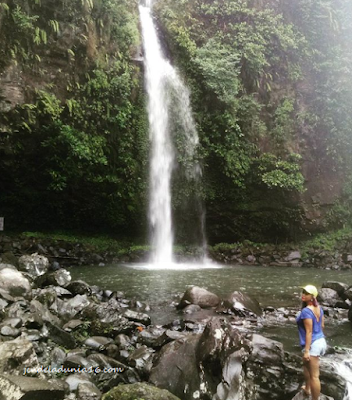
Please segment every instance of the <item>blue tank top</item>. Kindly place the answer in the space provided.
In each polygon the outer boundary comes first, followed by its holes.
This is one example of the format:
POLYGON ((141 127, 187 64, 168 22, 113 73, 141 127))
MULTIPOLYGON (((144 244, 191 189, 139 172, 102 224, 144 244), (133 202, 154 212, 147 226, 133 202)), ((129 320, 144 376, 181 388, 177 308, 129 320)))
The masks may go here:
POLYGON ((312 344, 316 340, 325 337, 322 330, 322 322, 324 313, 322 308, 320 306, 320 317, 318 322, 316 317, 313 311, 307 307, 304 307, 301 312, 297 315, 296 320, 298 327, 300 343, 301 346, 305 346, 306 342, 306 331, 304 325, 304 319, 312 319, 313 323, 312 332, 312 344))

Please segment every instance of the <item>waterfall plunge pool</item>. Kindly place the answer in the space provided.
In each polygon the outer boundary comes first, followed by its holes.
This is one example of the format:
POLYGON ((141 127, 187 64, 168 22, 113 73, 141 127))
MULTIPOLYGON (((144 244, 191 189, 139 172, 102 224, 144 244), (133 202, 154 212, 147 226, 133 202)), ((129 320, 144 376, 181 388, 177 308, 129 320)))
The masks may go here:
MULTIPOLYGON (((174 268, 164 269, 144 264, 112 264, 104 266, 89 266, 75 267, 70 270, 73 280, 81 279, 92 285, 96 285, 104 289, 124 292, 127 298, 132 298, 150 304, 151 310, 147 313, 151 316, 153 324, 166 324, 181 316, 175 309, 175 305, 188 287, 195 285, 205 288, 215 293, 220 297, 225 297, 236 290, 242 291, 257 299, 262 307, 271 306, 276 307, 300 307, 300 286, 311 283, 319 287, 326 281, 339 281, 352 285, 351 271, 332 271, 328 270, 281 267, 243 266, 233 266, 214 264, 175 264, 174 268)), ((297 329, 295 323, 287 322, 270 325, 265 325, 259 330, 263 335, 282 342, 286 350, 299 352, 297 329)), ((329 345, 345 347, 352 349, 352 325, 348 320, 338 321, 327 317, 325 331, 329 345)))

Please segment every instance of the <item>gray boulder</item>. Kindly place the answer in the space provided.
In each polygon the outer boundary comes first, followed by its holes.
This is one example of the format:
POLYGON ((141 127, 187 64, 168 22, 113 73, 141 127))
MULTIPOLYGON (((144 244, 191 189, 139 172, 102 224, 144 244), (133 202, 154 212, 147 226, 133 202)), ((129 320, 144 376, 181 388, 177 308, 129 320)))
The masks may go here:
POLYGON ((285 386, 284 353, 282 344, 276 341, 268 339, 258 334, 253 334, 251 342, 252 351, 246 364, 246 376, 248 384, 255 396, 256 399, 275 399, 280 400, 285 397, 285 386))
MULTIPOLYGON (((300 391, 300 392, 296 394, 292 400, 307 400, 308 398, 306 394, 302 391, 300 391)), ((334 398, 327 396, 321 393, 319 397, 319 400, 334 400, 334 398)))
POLYGON ((48 381, 37 378, 33 378, 24 376, 18 376, 0 375, 0 392, 4 399, 9 400, 25 400, 29 399, 42 400, 63 400, 65 393, 65 386, 62 381, 52 380, 48 381))
POLYGON ((322 284, 322 288, 327 288, 332 289, 337 292, 339 296, 342 296, 343 294, 349 287, 347 284, 335 281, 327 281, 322 284))
POLYGON ((48 271, 49 265, 49 261, 46 257, 39 255, 35 253, 31 255, 25 255, 19 258, 19 270, 26 272, 31 276, 33 277, 37 277, 43 275, 48 271))
POLYGON ((94 370, 100 369, 99 373, 94 376, 95 382, 99 389, 105 392, 118 385, 119 384, 125 384, 139 382, 140 378, 134 369, 130 368, 126 365, 116 360, 102 354, 92 354, 87 358, 94 370))
POLYGON ((57 326, 49 322, 46 322, 46 325, 49 331, 50 335, 50 339, 52 340, 59 345, 60 345, 68 349, 72 349, 76 346, 76 342, 73 336, 69 333, 57 326))
POLYGON ((279 342, 269 339, 257 334, 252 334, 252 344, 253 348, 251 354, 249 358, 250 361, 262 364, 273 365, 280 365, 280 363, 283 363, 284 358, 284 354, 283 345, 279 342))
POLYGON ((343 293, 343 296, 344 298, 352 301, 352 287, 350 288, 343 293))
POLYGON ((183 338, 169 343, 162 348, 157 359, 151 371, 149 381, 156 386, 165 389, 169 391, 183 400, 194 399, 194 393, 199 394, 200 381, 197 358, 197 349, 200 339, 200 335, 193 334, 183 338))
POLYGON ((73 281, 69 283, 66 287, 67 291, 68 289, 72 294, 77 295, 77 294, 82 295, 90 295, 92 292, 92 290, 90 286, 85 282, 81 280, 76 280, 78 281, 73 281))
POLYGON ((128 361, 129 365, 135 369, 141 377, 146 378, 149 376, 152 366, 154 351, 146 346, 142 346, 137 349, 129 356, 128 361))
POLYGON ((0 289, 6 291, 11 296, 21 296, 28 297, 31 293, 31 287, 30 283, 27 278, 25 278, 23 274, 19 271, 18 271, 11 266, 10 267, 6 267, 0 270, 0 289))
POLYGON ((223 302, 223 307, 230 309, 237 314, 241 316, 247 316, 251 314, 254 314, 258 316, 262 316, 262 310, 257 300, 252 298, 244 293, 239 291, 235 291, 226 298, 223 302))
POLYGON ((146 383, 134 383, 136 384, 124 385, 120 385, 114 388, 107 393, 103 395, 102 400, 122 400, 120 399, 129 400, 134 400, 138 399, 149 400, 181 400, 180 398, 175 396, 168 391, 163 389, 160 389, 156 387, 146 383))
POLYGON ((330 288, 322 288, 320 290, 317 298, 319 302, 320 302, 324 305, 334 307, 339 300, 340 302, 340 297, 337 291, 334 290, 330 288))
POLYGON ((56 325, 61 325, 61 322, 59 318, 53 314, 41 303, 37 300, 33 299, 30 303, 30 310, 31 314, 35 317, 39 324, 39 325, 43 325, 44 322, 49 322, 56 325))
POLYGON ((65 380, 65 382, 68 384, 70 392, 71 391, 76 391, 79 385, 83 383, 91 384, 91 378, 90 374, 80 372, 82 373, 78 373, 70 374, 65 380))
POLYGON ((51 285, 56 286, 63 287, 67 286, 70 282, 72 278, 70 272, 65 269, 59 269, 59 270, 52 272, 48 272, 41 276, 36 279, 36 285, 39 287, 43 287, 51 285))
POLYGON ((99 351, 105 350, 105 349, 109 344, 113 343, 113 339, 101 336, 95 336, 88 338, 84 343, 86 346, 92 349, 99 351))
POLYGON ((0 373, 4 373, 14 375, 23 375, 25 368, 34 368, 33 372, 29 373, 30 376, 36 376, 35 368, 39 368, 38 360, 32 344, 30 341, 18 338, 14 340, 1 343, 0 348, 0 373))
POLYGON ((94 384, 90 383, 80 383, 77 388, 77 400, 98 400, 101 398, 102 394, 101 392, 94 384))
POLYGON ((188 289, 187 289, 180 302, 177 308, 181 309, 191 304, 195 304, 200 306, 202 308, 207 308, 216 307, 220 302, 219 297, 213 293, 203 288, 196 286, 194 286, 188 289))
POLYGON ((136 312, 128 309, 123 313, 123 316, 129 320, 142 323, 142 324, 146 325, 146 326, 151 324, 151 319, 149 315, 148 314, 136 312))
POLYGON ((299 260, 301 259, 301 253, 298 251, 292 251, 292 252, 288 254, 288 255, 285 259, 285 261, 290 262, 290 261, 299 260))
POLYGON ((139 343, 146 345, 149 347, 154 347, 155 343, 161 335, 165 332, 165 328, 160 327, 156 326, 148 326, 147 328, 143 330, 138 333, 138 339, 137 339, 139 343))
POLYGON ((199 393, 201 393, 203 388, 207 387, 207 395, 215 400, 229 400, 235 398, 244 399, 246 387, 245 374, 243 367, 244 362, 248 359, 249 348, 247 342, 237 330, 235 330, 227 320, 220 318, 213 318, 207 325, 201 337, 197 352, 197 358, 200 364, 201 376, 202 381, 199 388, 199 393))

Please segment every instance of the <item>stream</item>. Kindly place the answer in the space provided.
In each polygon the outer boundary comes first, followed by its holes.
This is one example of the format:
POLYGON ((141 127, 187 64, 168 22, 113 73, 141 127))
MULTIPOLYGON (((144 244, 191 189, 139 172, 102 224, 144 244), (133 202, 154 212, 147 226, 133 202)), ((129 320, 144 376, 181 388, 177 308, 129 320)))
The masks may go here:
MULTIPOLYGON (((188 287, 195 285, 208 289, 220 297, 224 297, 236 290, 242 291, 258 300, 262 307, 272 306, 276 308, 281 307, 300 307, 300 287, 310 283, 316 285, 319 289, 324 281, 337 281, 352 284, 351 271, 333 271, 329 270, 276 267, 246 266, 227 266, 215 264, 204 265, 190 264, 184 265, 176 263, 174 269, 162 269, 142 264, 112 264, 101 267, 95 266, 74 267, 70 270, 73 280, 81 279, 92 285, 97 285, 102 288, 117 291, 123 291, 127 297, 148 303, 151 309, 148 313, 151 317, 153 324, 165 324, 181 316, 175 309, 175 305, 188 287)), ((270 325, 264 324, 258 330, 265 336, 283 343, 285 350, 299 352, 297 328, 294 322, 285 321, 270 325)), ((347 319, 337 320, 327 317, 325 331, 329 345, 352 348, 352 325, 347 319)))

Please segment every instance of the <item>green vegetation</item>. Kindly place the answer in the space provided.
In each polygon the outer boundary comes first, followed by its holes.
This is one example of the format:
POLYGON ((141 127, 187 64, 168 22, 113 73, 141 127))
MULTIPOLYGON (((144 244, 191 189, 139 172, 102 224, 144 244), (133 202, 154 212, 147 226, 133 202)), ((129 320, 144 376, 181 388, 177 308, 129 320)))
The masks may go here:
MULTIPOLYGON (((200 138, 200 147, 196 155, 203 163, 203 182, 201 188, 177 175, 173 182, 173 205, 179 243, 193 243, 187 235, 188 227, 198 225, 196 191, 201 192, 207 211, 207 235, 211 243, 242 241, 265 242, 296 241, 311 234, 348 227, 352 214, 352 115, 350 111, 352 100, 352 5, 350 0, 308 0, 286 1, 232 0, 161 0, 155 3, 155 14, 174 63, 179 67, 192 92, 192 104, 200 138), (185 202, 191 210, 185 218, 185 202)), ((148 134, 142 71, 138 64, 132 61, 139 45, 137 0, 46 0, 0 0, 0 215, 6 217, 6 226, 20 230, 67 231, 135 238, 134 242, 143 243, 146 236, 146 210, 148 134)), ((188 167, 186 144, 175 128, 174 134, 179 162, 188 167)), ((130 246, 122 246, 121 251, 131 251, 130 246)))
MULTIPOLYGON (((194 110, 201 137, 205 185, 204 195, 208 214, 209 237, 212 242, 233 239, 258 241, 296 239, 305 234, 302 222, 310 215, 299 204, 301 200, 311 202, 310 197, 316 194, 317 186, 336 185, 336 178, 330 175, 334 171, 339 174, 338 179, 350 186, 346 178, 352 165, 351 155, 352 146, 351 137, 352 123, 350 109, 352 89, 351 49, 348 43, 352 33, 352 21, 351 6, 349 0, 301 0, 293 2, 266 2, 247 0, 162 0, 157 3, 156 11, 172 52, 176 57, 192 89, 194 110), (312 169, 309 160, 315 160, 316 166, 312 169)), ((348 197, 329 213, 321 212, 320 229, 336 229, 350 212, 351 206, 348 197)), ((309 221, 305 225, 317 230, 316 221, 309 221)))
POLYGON ((143 231, 145 210, 146 166, 148 149, 144 100, 139 68, 130 61, 131 55, 138 43, 138 24, 137 2, 101 0, 75 1, 68 3, 61 1, 47 5, 23 0, 11 0, 2 8, 1 23, 1 70, 6 71, 14 67, 25 73, 25 79, 33 82, 24 93, 25 102, 5 113, 0 113, 0 120, 4 129, 0 138, 0 156, 3 161, 0 167, 0 174, 4 179, 0 196, 1 214, 7 216, 8 226, 23 228, 52 230, 65 229, 107 232, 122 229, 126 235, 143 231))

